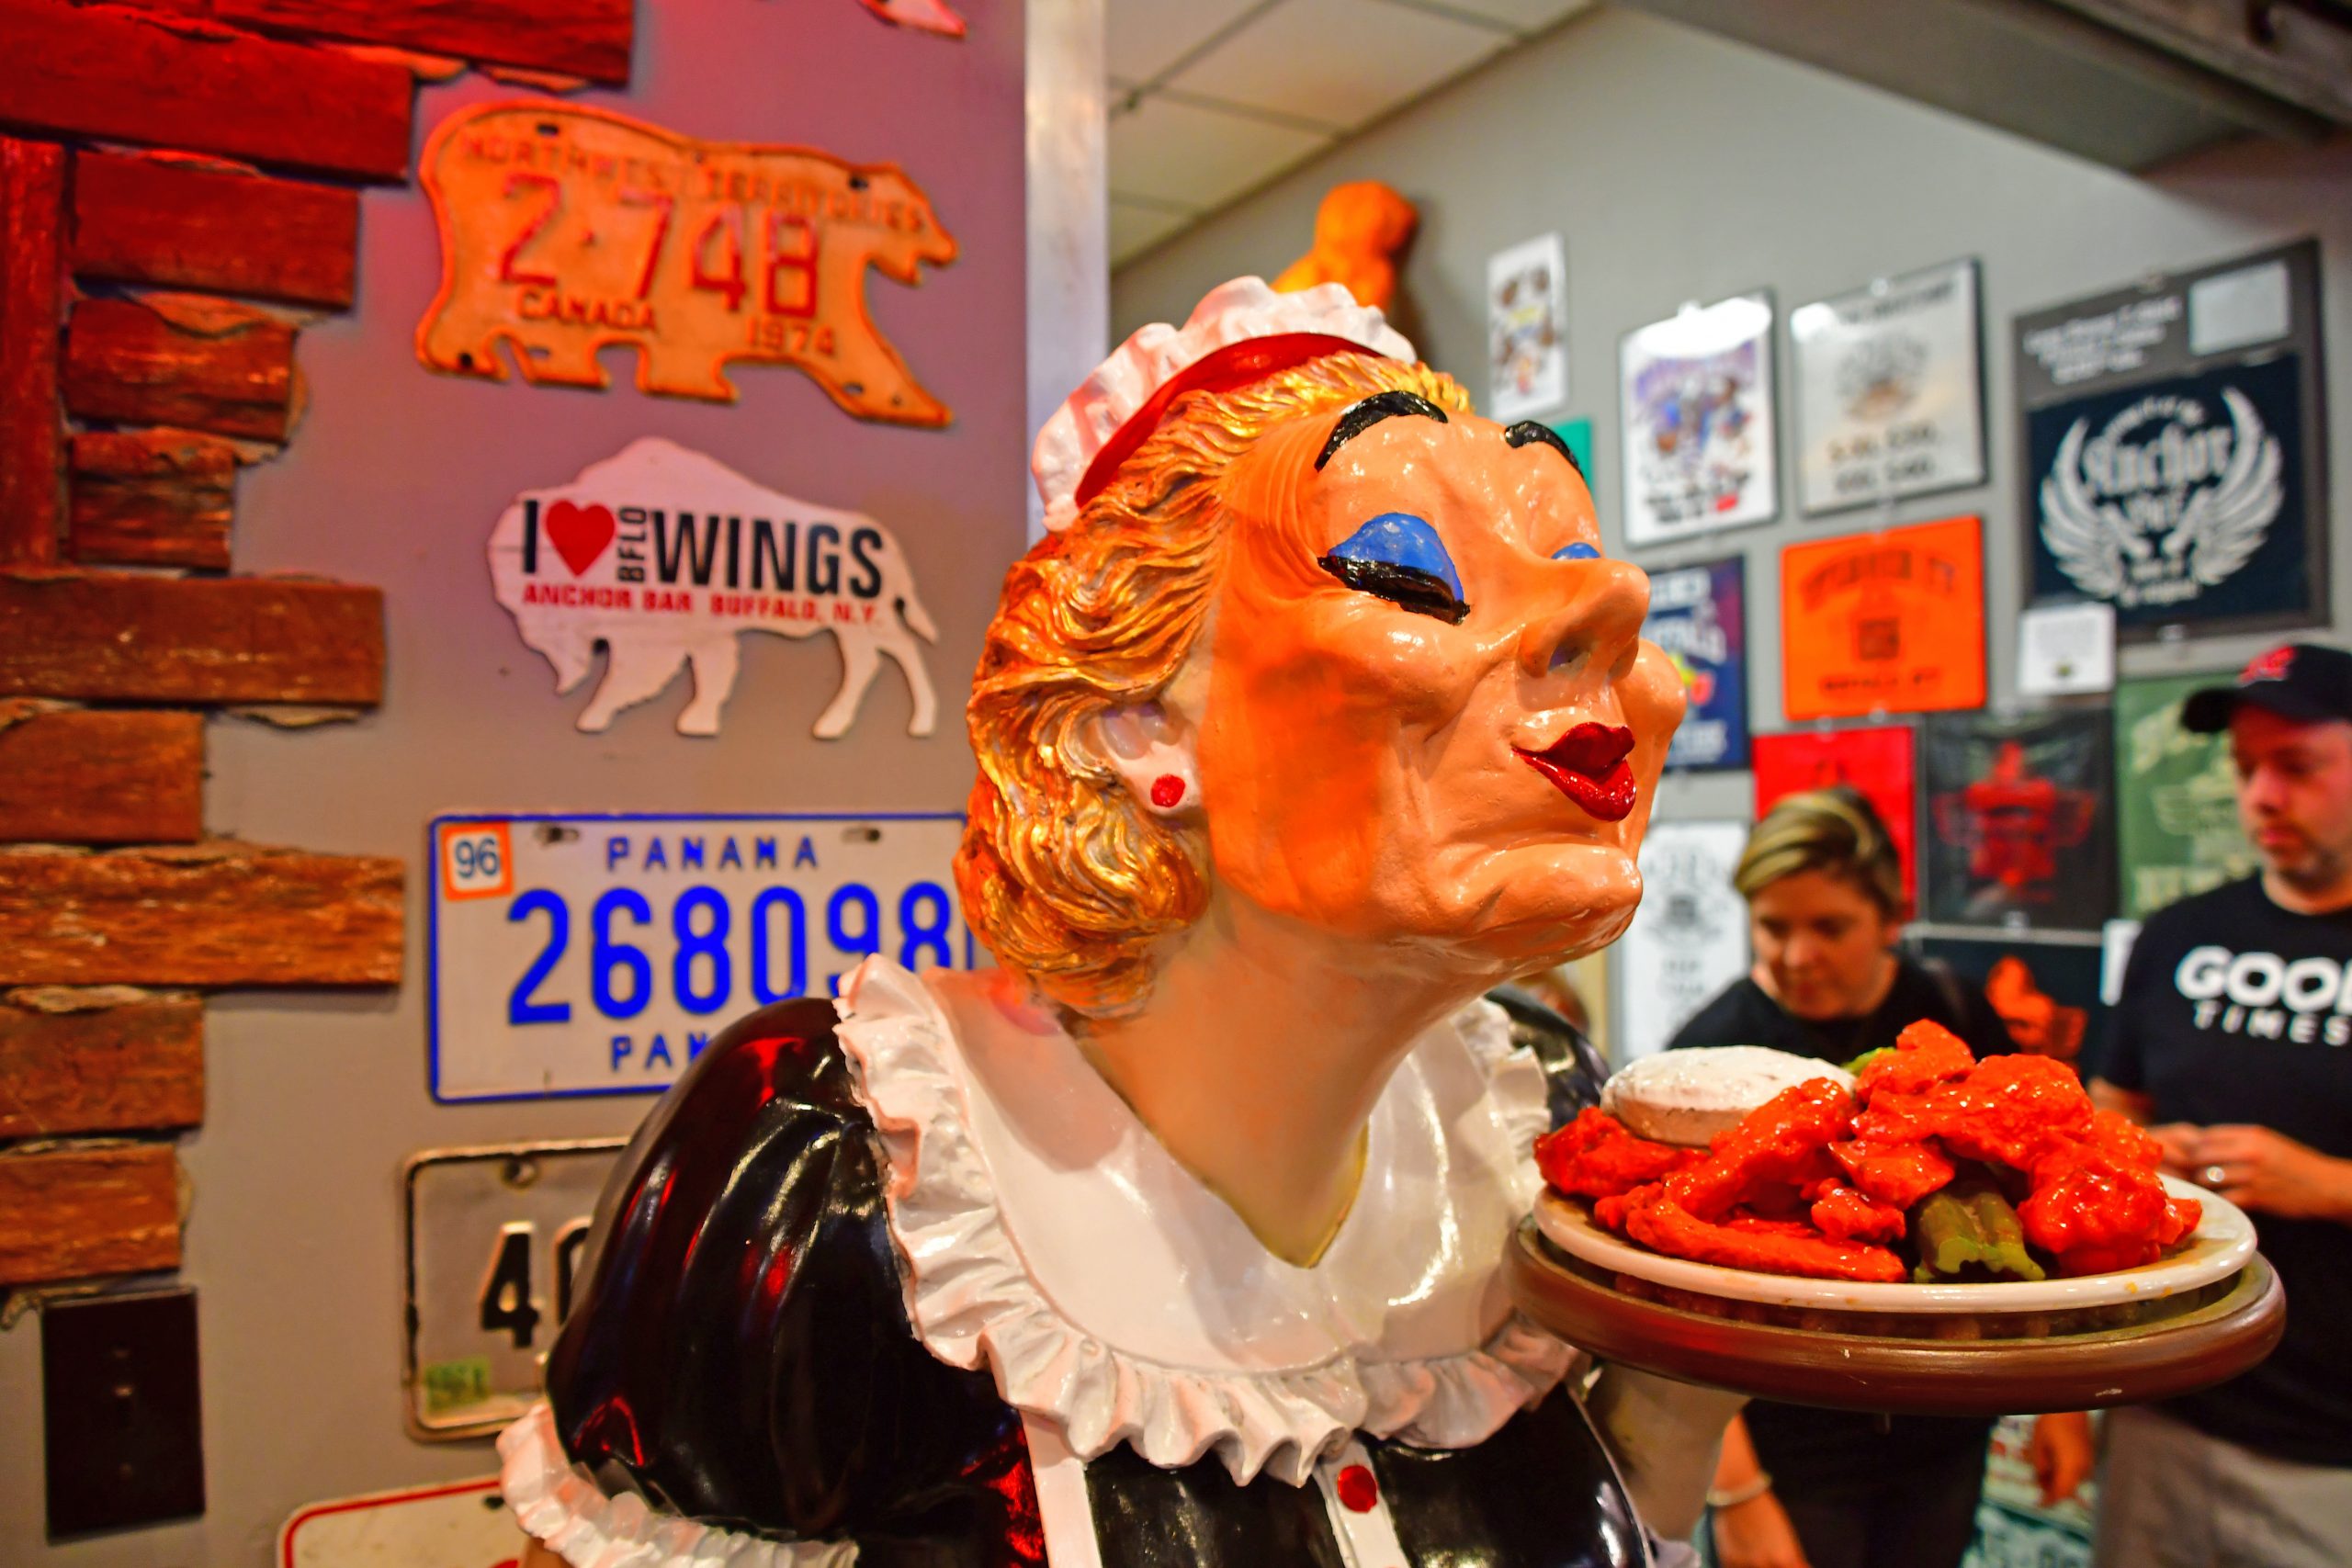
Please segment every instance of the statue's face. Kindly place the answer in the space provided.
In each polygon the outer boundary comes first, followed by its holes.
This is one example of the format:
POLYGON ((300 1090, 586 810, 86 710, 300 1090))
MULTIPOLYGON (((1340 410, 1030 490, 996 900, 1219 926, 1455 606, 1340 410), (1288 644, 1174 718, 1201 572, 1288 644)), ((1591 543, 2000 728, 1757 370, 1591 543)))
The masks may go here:
POLYGON ((1638 638, 1649 587, 1638 568, 1602 558, 1591 496, 1564 451, 1532 432, 1457 413, 1442 423, 1401 393, 1272 430, 1227 473, 1222 498, 1235 515, 1198 728, 1198 763, 1216 876, 1229 893, 1338 935, 1399 945, 1486 980, 1591 950, 1622 931, 1640 895, 1634 857, 1684 691, 1667 657, 1638 638))

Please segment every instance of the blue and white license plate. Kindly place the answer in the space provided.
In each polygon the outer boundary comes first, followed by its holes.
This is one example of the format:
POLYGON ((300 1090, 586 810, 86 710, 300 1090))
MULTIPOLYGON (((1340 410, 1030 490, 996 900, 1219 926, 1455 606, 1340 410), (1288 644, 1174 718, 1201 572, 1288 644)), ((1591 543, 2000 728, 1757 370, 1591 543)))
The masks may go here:
POLYGON ((964 824, 961 816, 446 815, 430 824, 433 880, 427 956, 431 1092, 440 1102, 657 1091, 670 1085, 715 1034, 746 1012, 787 998, 831 995, 864 957, 877 953, 910 968, 971 968, 977 953, 956 902, 949 868, 964 824))

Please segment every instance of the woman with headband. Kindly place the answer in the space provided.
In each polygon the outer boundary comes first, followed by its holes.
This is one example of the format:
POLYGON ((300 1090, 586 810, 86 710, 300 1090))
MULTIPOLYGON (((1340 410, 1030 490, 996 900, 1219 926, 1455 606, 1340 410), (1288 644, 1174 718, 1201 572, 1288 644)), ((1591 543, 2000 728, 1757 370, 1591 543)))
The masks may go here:
POLYGON ((1588 486, 1550 431, 1475 418, 1461 389, 1336 286, 1280 297, 1249 278, 1214 291, 1183 327, 1140 331, 1047 423, 1035 463, 1051 532, 1010 571, 968 710, 980 771, 956 871, 967 920, 999 968, 915 976, 876 956, 826 1000, 777 1003, 715 1040, 639 1133, 600 1205, 583 1292, 548 1363, 548 1401, 503 1437, 506 1495, 531 1532, 576 1566, 993 1564, 1554 1568, 1654 1561, 1634 1498, 1662 1529, 1689 1528, 1728 1403, 1613 1371, 1580 1403, 1581 1356, 1515 1315, 1499 1274, 1505 1246, 1540 1186, 1529 1145, 1586 1086, 1515 1043, 1487 987, 1612 941, 1639 898, 1634 856, 1682 693, 1669 662, 1639 639, 1647 581, 1602 553, 1588 486))

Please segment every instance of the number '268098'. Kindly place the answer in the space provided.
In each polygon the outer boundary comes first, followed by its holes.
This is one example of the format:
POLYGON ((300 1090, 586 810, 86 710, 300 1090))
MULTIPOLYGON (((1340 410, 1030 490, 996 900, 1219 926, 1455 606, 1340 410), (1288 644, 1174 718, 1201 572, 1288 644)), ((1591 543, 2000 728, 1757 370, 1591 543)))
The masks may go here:
POLYGON ((643 1015, 663 993, 691 1017, 709 1017, 809 994, 813 950, 824 943, 827 990, 837 990, 843 973, 865 955, 885 954, 909 969, 973 966, 973 942, 944 886, 918 880, 893 893, 850 881, 820 894, 776 885, 756 891, 740 912, 727 889, 703 884, 678 888, 662 917, 643 890, 612 886, 597 895, 580 920, 564 895, 546 887, 523 891, 507 908, 509 922, 544 921, 543 945, 508 994, 507 1021, 515 1026, 571 1023, 574 1002, 551 995, 557 971, 577 941, 586 942, 587 1003, 606 1021, 627 1021, 643 1015))

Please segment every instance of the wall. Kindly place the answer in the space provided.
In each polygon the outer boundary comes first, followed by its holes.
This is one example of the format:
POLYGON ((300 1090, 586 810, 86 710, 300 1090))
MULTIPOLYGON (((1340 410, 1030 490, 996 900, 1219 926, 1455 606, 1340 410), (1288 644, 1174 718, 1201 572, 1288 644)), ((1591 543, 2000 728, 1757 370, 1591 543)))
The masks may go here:
MULTIPOLYGON (((2018 451, 2007 321, 2021 310, 2126 284, 2146 271, 2216 260, 2314 233, 2323 243, 2323 318, 2339 335, 2328 375, 2335 559, 2352 535, 2352 355, 2343 345, 2352 298, 2352 137, 2313 149, 2247 142, 2188 159, 2151 178, 2134 178, 1671 23, 1607 7, 1581 17, 1401 114, 1124 268, 1114 278, 1114 337, 1153 320, 1181 320, 1205 288, 1238 273, 1274 273, 1306 246, 1316 201, 1334 183, 1376 176, 1419 205, 1422 225, 1403 274, 1400 323, 1431 363, 1459 377, 1484 400, 1484 262, 1492 250, 1555 228, 1567 243, 1571 399, 1556 417, 1591 417, 1603 539, 1622 547, 1615 376, 1619 336, 1679 307, 1769 285, 1781 310, 1889 275, 1967 255, 1982 258, 1990 484, 1898 504, 1895 524, 1973 513, 1984 517, 1993 702, 2015 700, 2018 451)), ((1781 729, 1777 552, 1786 542, 1867 529, 1876 513, 1794 520, 1784 328, 1781 329, 1783 520, 1642 553, 1652 568, 1739 552, 1747 556, 1752 715, 1759 730, 1781 729)), ((1734 773, 1670 778, 1660 792, 1661 818, 1748 816, 1748 776, 1734 773)), ((2233 666, 2270 639, 2243 637, 2124 649, 2126 676, 2233 666)), ((2352 626, 2352 573, 2335 572, 2334 623, 2352 626)))
MULTIPOLYGON (((1023 36, 1018 6, 964 6, 971 34, 960 43, 885 26, 852 0, 642 0, 630 88, 577 97, 699 136, 811 145, 858 160, 897 160, 928 193, 962 256, 913 289, 871 277, 873 317, 957 421, 938 434, 854 422, 791 369, 741 368, 733 407, 644 398, 628 387, 628 355, 608 354, 621 384, 603 394, 455 380, 422 369, 411 340, 438 276, 434 220, 416 187, 367 192, 356 310, 305 329, 297 353, 309 406, 288 455, 243 476, 235 526, 241 570, 326 574, 385 590, 390 677, 381 708, 359 722, 297 734, 220 717, 212 726, 207 829, 332 851, 400 856, 408 864, 408 959, 398 991, 222 997, 209 1010, 208 1113, 181 1153, 193 1191, 182 1278, 198 1288, 209 1509, 201 1519, 51 1547, 42 1535, 38 1324, 0 1334, 0 1398, 11 1462, 0 1468, 0 1562, 30 1568, 264 1563, 288 1513, 318 1499, 490 1472, 488 1442, 420 1446, 402 1433, 400 1162, 428 1146, 626 1133, 650 1101, 637 1099, 443 1107, 426 1095, 424 998, 424 821, 444 809, 896 810, 959 808, 971 775, 957 709, 1003 570, 1024 538, 1023 36), (899 535, 943 637, 928 657, 944 700, 936 736, 908 739, 906 686, 887 669, 846 739, 827 744, 808 734, 840 674, 831 639, 750 638, 722 735, 710 740, 675 735, 684 680, 595 737, 571 728, 586 690, 558 699, 551 671, 492 599, 482 551, 492 522, 518 490, 557 482, 645 434, 662 434, 787 492, 873 513, 899 535)), ((459 106, 529 93, 469 74, 419 98, 417 140, 459 106)))

